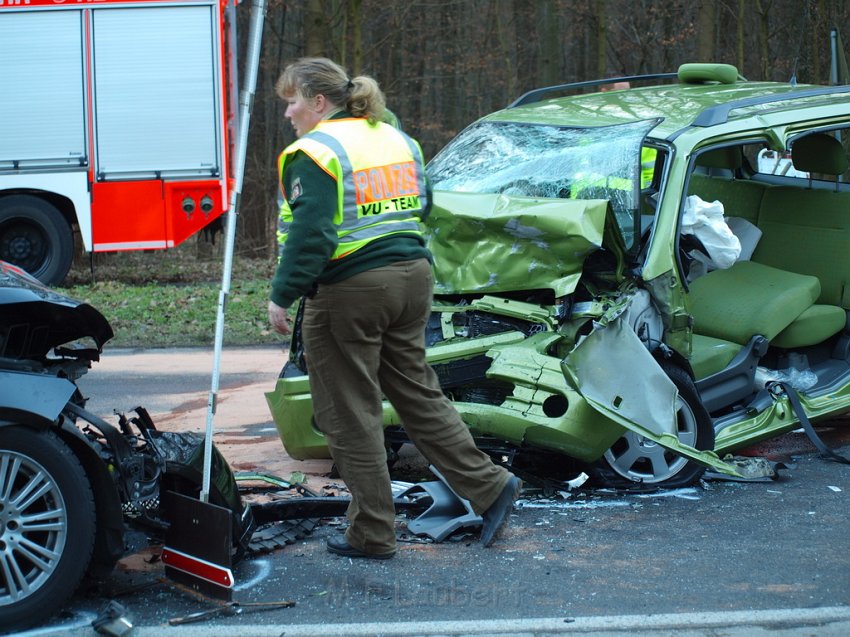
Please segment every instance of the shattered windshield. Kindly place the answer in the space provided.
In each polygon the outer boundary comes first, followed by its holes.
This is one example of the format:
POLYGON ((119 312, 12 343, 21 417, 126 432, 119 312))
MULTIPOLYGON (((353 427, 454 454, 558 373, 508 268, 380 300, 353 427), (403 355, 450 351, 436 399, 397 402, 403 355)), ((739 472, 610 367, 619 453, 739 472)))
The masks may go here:
POLYGON ((470 126, 454 139, 428 164, 427 171, 432 187, 437 190, 478 193, 498 193, 543 198, 580 199, 609 199, 627 248, 633 245, 639 192, 640 146, 646 134, 657 124, 656 119, 606 127, 575 128, 508 122, 483 121, 470 126))

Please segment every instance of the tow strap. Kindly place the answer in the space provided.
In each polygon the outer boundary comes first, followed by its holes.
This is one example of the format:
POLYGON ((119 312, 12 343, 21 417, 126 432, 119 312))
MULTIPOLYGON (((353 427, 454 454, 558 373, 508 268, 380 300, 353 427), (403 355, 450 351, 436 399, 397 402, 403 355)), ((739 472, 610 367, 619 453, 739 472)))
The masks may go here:
POLYGON ((850 464, 850 459, 837 453, 828 447, 818 435, 810 422, 800 401, 797 391, 789 384, 785 382, 775 382, 770 384, 769 390, 773 395, 778 397, 782 393, 775 390, 778 388, 785 393, 789 400, 793 412, 798 419, 802 427, 810 440, 820 452, 822 456, 826 459, 845 464, 850 464))

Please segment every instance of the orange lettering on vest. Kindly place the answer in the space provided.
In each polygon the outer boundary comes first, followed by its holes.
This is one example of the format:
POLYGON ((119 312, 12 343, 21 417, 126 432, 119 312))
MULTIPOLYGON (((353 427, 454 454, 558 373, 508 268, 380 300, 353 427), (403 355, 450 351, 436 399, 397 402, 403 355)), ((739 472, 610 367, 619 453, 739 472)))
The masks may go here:
POLYGON ((414 161, 410 161, 370 168, 354 172, 353 178, 355 187, 357 204, 371 203, 405 195, 420 195, 416 174, 416 169, 414 161))

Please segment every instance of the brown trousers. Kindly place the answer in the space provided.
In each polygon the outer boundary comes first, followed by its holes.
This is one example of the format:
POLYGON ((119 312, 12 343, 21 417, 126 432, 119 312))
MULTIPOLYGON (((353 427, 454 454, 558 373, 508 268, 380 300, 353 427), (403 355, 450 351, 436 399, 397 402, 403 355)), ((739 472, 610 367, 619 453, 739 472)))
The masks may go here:
POLYGON ((347 513, 350 523, 345 538, 352 547, 371 553, 387 553, 396 550, 395 516, 383 434, 382 394, 390 401, 401 418, 405 431, 420 451, 443 475, 458 494, 469 501, 479 515, 493 503, 511 476, 476 447, 466 425, 440 388, 436 374, 425 361, 424 329, 431 310, 433 281, 430 263, 425 259, 401 262, 367 271, 335 284, 320 285, 315 296, 307 301, 303 322, 303 334, 316 422, 326 439, 340 474, 351 493, 352 500, 347 513))

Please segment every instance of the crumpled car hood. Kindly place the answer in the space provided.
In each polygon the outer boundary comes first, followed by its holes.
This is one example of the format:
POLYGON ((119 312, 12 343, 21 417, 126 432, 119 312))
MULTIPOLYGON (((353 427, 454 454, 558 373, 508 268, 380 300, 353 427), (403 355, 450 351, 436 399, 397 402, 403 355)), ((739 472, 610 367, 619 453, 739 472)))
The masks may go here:
POLYGON ((91 306, 72 299, 49 289, 22 270, 0 260, 0 356, 14 359, 41 360, 53 348, 85 338, 92 338, 99 352, 113 334, 112 329, 105 317, 91 306))
POLYGON ((574 291, 581 275, 582 266, 587 256, 602 247, 608 200, 546 199, 505 194, 434 191, 434 206, 425 224, 428 246, 434 256, 435 290, 436 294, 487 293, 516 290, 551 289, 558 298, 574 291))

